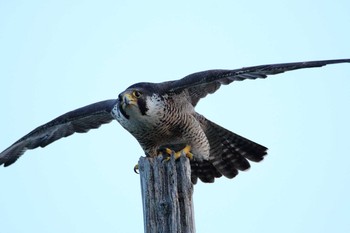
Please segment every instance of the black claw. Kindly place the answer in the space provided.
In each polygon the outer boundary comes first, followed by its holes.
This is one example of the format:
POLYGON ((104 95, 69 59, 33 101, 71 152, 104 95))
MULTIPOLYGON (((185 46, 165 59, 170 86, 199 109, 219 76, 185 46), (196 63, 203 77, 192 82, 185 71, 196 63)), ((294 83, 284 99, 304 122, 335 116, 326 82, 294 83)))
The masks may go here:
POLYGON ((134 169, 133 169, 136 174, 139 174, 138 169, 138 165, 135 165, 134 169))
POLYGON ((161 154, 163 158, 162 157, 162 162, 167 161, 170 159, 170 155, 166 154, 161 154))
POLYGON ((166 147, 160 147, 159 149, 158 147, 157 153, 158 155, 163 157, 162 162, 165 160, 169 160, 169 159, 174 152, 175 151, 173 151, 170 149, 166 147))

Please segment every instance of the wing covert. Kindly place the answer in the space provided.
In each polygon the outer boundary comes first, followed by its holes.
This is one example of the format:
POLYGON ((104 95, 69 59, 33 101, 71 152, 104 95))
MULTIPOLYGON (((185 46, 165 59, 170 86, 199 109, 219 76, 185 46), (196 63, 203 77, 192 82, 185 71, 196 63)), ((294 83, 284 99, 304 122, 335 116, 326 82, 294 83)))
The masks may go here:
POLYGON ((71 135, 76 132, 79 133, 83 133, 87 132, 91 129, 97 128, 104 124, 111 122, 114 118, 111 114, 112 109, 116 105, 118 100, 111 99, 95 103, 66 113, 45 124, 38 127, 14 143, 0 154, 0 165, 8 166, 12 164, 28 149, 34 149, 38 147, 44 147, 53 142, 60 139, 71 135))
POLYGON ((240 81, 250 79, 266 78, 267 76, 282 73, 288 71, 306 68, 312 68, 321 67, 329 64, 346 63, 350 63, 350 59, 339 59, 337 60, 327 60, 315 61, 301 62, 287 63, 264 65, 254 66, 231 70, 210 70, 191 74, 179 80, 171 82, 169 90, 171 92, 179 92, 187 90, 191 99, 193 106, 197 104, 199 100, 209 94, 213 93, 220 88, 221 85, 227 85, 235 81, 240 81))

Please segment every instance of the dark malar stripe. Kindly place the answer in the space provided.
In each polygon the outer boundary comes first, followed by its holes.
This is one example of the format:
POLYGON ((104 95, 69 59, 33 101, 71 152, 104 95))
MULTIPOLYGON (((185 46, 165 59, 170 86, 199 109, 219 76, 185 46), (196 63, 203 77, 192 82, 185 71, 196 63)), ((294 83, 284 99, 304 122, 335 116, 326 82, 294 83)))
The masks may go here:
POLYGON ((149 110, 147 106, 146 102, 144 98, 139 98, 137 102, 139 109, 142 115, 146 115, 146 112, 149 110))

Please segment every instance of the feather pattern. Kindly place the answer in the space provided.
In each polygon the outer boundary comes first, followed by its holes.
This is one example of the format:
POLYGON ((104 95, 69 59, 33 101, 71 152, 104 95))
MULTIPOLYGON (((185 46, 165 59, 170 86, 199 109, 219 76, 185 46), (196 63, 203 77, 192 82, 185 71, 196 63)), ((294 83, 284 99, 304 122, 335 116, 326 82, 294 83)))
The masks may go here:
POLYGON ((192 176, 193 181, 197 177, 204 182, 214 182, 214 179, 223 175, 228 178, 234 178, 238 173, 238 171, 244 171, 251 167, 248 161, 249 160, 256 162, 261 161, 267 153, 267 148, 232 132, 210 121, 201 115, 197 114, 196 117, 201 124, 201 126, 205 133, 210 145, 210 153, 209 160, 207 161, 194 161, 192 167, 193 175, 192 176), (206 163, 209 161, 212 167, 206 163))
POLYGON ((38 147, 44 147, 60 138, 69 136, 76 132, 79 133, 83 133, 87 132, 91 129, 97 128, 104 124, 111 122, 114 119, 110 112, 117 102, 116 100, 106 100, 83 107, 67 113, 58 117, 51 121, 43 125, 38 127, 26 135, 21 138, 4 151, 0 153, 0 165, 8 166, 15 162, 27 149, 34 149, 38 147))
POLYGON ((119 95, 118 99, 101 101, 66 113, 43 125, 38 127, 20 139, 0 153, 0 165, 8 166, 15 162, 26 150, 44 147, 53 142, 76 133, 84 133, 108 123, 115 119, 137 139, 144 150, 147 156, 157 156, 157 150, 165 145, 190 145, 194 158, 191 162, 192 174, 192 182, 196 183, 198 179, 204 182, 214 182, 215 178, 223 176, 230 178, 235 177, 239 171, 244 171, 250 167, 249 161, 260 162, 267 153, 267 148, 234 133, 210 121, 203 116, 195 112, 194 108, 200 100, 209 94, 215 93, 222 85, 227 85, 235 81, 250 79, 266 78, 267 76, 304 68, 322 67, 329 64, 344 63, 350 63, 350 59, 333 60, 313 61, 254 66, 231 70, 211 70, 195 73, 178 80, 159 83, 138 83, 131 86, 119 95))
POLYGON ((168 87, 168 92, 179 92, 186 91, 190 96, 193 106, 196 106, 199 100, 209 94, 213 93, 219 89, 221 85, 227 85, 235 81, 240 81, 248 79, 252 79, 265 78, 269 75, 274 75, 289 71, 306 68, 313 68, 320 67, 331 64, 344 63, 350 63, 350 59, 339 59, 337 60, 327 60, 303 62, 286 63, 254 66, 231 70, 211 70, 194 73, 187 76, 179 80, 171 82, 168 87))

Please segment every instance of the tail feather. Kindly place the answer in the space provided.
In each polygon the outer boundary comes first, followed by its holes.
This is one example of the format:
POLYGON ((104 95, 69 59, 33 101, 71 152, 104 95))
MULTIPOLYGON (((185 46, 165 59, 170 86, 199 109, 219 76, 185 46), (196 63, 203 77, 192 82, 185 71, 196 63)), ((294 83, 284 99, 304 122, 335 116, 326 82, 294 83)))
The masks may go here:
POLYGON ((208 120, 199 114, 198 118, 207 137, 210 145, 210 152, 209 161, 200 161, 205 163, 209 162, 211 166, 207 164, 205 165, 206 169, 195 170, 201 165, 193 166, 192 172, 194 176, 199 178, 204 182, 213 182, 215 177, 220 177, 221 174, 228 178, 232 178, 236 176, 239 170, 242 171, 249 169, 250 165, 248 160, 258 162, 262 160, 267 153, 267 148, 250 140, 236 134, 208 120))
POLYGON ((213 164, 208 161, 202 160, 204 161, 198 161, 192 160, 190 161, 191 167, 191 180, 193 184, 196 184, 198 179, 199 178, 202 182, 209 183, 213 183, 216 177, 217 179, 223 175, 219 172, 217 170, 213 165, 213 164))

